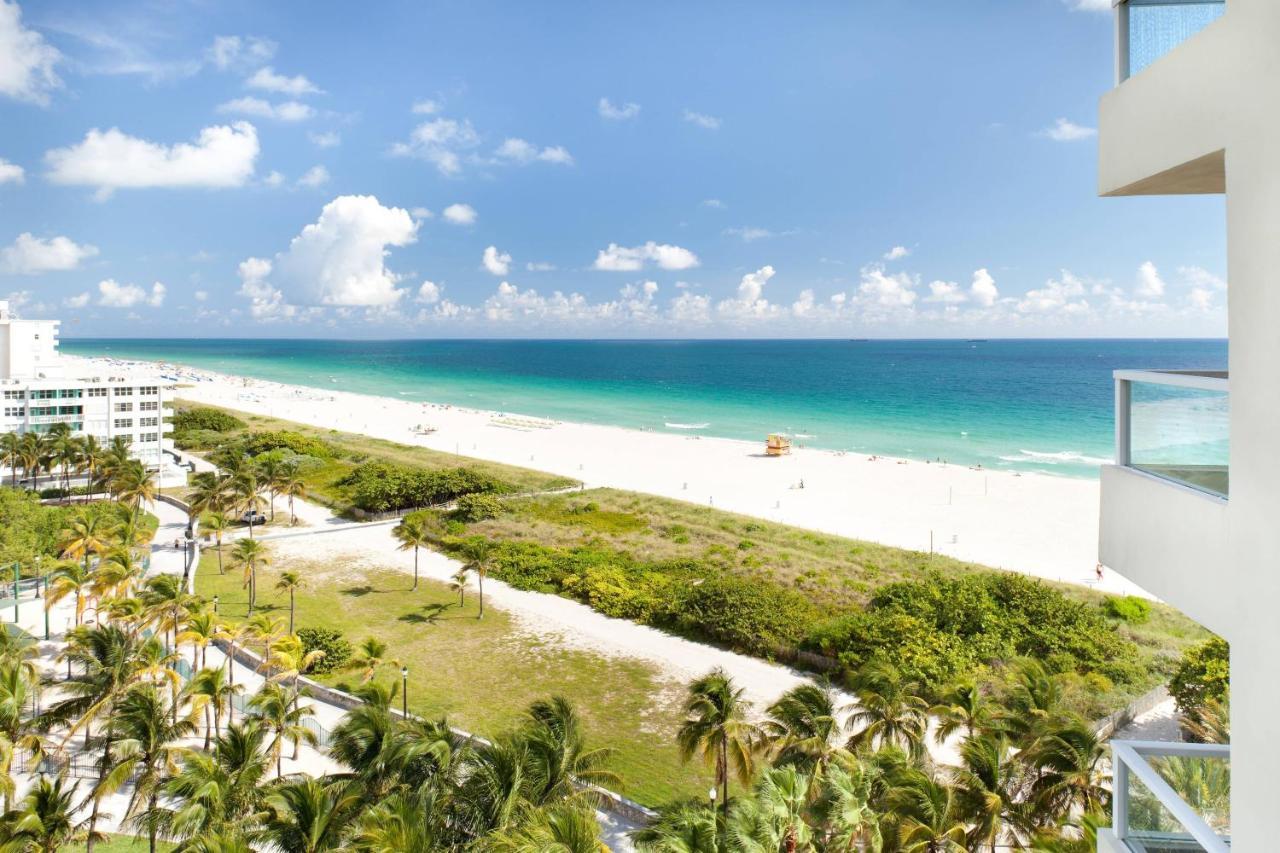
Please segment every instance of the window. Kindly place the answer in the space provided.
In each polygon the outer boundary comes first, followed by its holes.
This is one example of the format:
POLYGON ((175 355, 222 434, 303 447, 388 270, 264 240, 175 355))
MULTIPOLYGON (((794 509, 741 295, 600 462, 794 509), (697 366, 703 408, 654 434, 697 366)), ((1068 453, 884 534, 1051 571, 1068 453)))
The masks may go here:
POLYGON ((133 419, 129 418, 119 419, 120 418, 114 420, 114 429, 129 429, 133 427, 133 419))
POLYGON ((88 397, 107 397, 108 389, 104 387, 96 387, 88 389, 88 397))
POLYGON ((75 405, 77 406, 60 406, 57 412, 61 415, 78 415, 83 414, 83 406, 75 405))
POLYGON ((116 402, 114 405, 114 411, 119 413, 124 412, 133 412, 133 404, 130 402, 116 402))
POLYGON ((153 427, 158 426, 158 417, 145 417, 139 419, 138 423, 139 427, 153 427))
POLYGON ((158 433, 144 433, 139 436, 139 441, 142 443, 155 443, 158 438, 158 433))
POLYGON ((117 396, 132 396, 135 390, 131 387, 118 387, 113 390, 117 396))
POLYGON ((61 389, 59 392, 59 397, 65 399, 77 399, 82 397, 82 389, 61 389))
POLYGON ((139 403, 139 411, 158 411, 159 405, 157 401, 144 401, 139 403))
POLYGON ((4 400, 26 400, 26 394, 25 390, 6 390, 4 393, 4 400))
POLYGON ((4 411, 5 417, 23 417, 25 413, 25 408, 22 406, 14 406, 10 407, 5 407, 4 411))
POLYGON ((31 392, 31 399, 56 399, 57 395, 57 391, 49 389, 50 390, 35 390, 31 392))
POLYGON ((56 414, 56 408, 51 406, 42 406, 40 407, 32 407, 30 410, 30 414, 36 417, 56 414))
POLYGON ((142 396, 157 396, 159 392, 159 388, 156 386, 143 386, 139 388, 139 394, 142 396))

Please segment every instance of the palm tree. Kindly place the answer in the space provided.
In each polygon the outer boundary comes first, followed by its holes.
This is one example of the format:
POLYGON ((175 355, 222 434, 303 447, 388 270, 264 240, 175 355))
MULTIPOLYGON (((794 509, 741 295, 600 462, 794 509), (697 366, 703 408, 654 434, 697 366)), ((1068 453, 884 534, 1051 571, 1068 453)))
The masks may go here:
POLYGON ((243 686, 229 682, 227 666, 222 667, 204 668, 195 672, 185 688, 186 696, 193 700, 193 711, 197 713, 204 712, 206 719, 204 749, 208 751, 212 739, 222 732, 222 716, 224 707, 229 715, 233 710, 233 701, 244 692, 243 686), (209 726, 209 714, 212 710, 212 727, 209 726))
POLYGON ((265 505, 265 500, 260 493, 260 487, 253 471, 246 469, 232 478, 230 486, 233 504, 238 509, 250 514, 249 535, 251 540, 253 536, 254 526, 252 522, 253 515, 259 512, 265 505))
POLYGON ((775 763, 784 766, 794 766, 817 779, 821 778, 829 764, 838 758, 847 758, 849 754, 843 745, 843 735, 837 712, 837 696, 829 686, 805 683, 787 692, 768 708, 768 718, 762 725, 762 731, 775 752, 775 763))
POLYGON ((701 803, 686 803, 662 810, 656 821, 630 834, 636 849, 648 853, 717 853, 721 849, 718 840, 718 830, 715 812, 701 803))
POLYGON ((193 671, 206 667, 207 648, 218 639, 222 629, 222 625, 214 614, 206 610, 201 610, 187 615, 184 630, 175 638, 175 643, 179 648, 183 642, 190 643, 193 648, 192 665, 193 671))
POLYGON ((1017 760, 1008 740, 1001 734, 969 736, 960 748, 962 763, 954 772, 959 804, 970 825, 967 836, 971 850, 985 844, 995 853, 1001 839, 1014 839, 1031 829, 1022 800, 1026 785, 1024 768, 1017 760))
POLYGON ((344 831, 359 809, 361 798, 358 789, 339 782, 327 782, 321 779, 307 778, 275 787, 265 798, 267 809, 263 823, 264 836, 280 853, 312 853, 345 849, 344 831))
POLYGON ((140 514, 143 504, 155 502, 157 491, 156 475, 148 471, 140 461, 130 460, 119 472, 116 477, 115 491, 119 500, 130 508, 135 519, 140 514))
POLYGON ((850 708, 849 726, 858 729, 850 739, 850 747, 866 745, 874 748, 885 745, 898 746, 917 756, 921 754, 928 721, 928 704, 916 694, 916 685, 905 680, 897 670, 885 663, 873 662, 862 669, 854 678, 853 685, 857 703, 850 708))
POLYGON ((15 788, 12 772, 14 758, 24 751, 37 758, 43 755, 43 743, 34 720, 28 712, 34 694, 38 692, 39 682, 33 661, 9 659, 0 664, 0 789, 3 793, 3 805, 6 812, 10 809, 15 788))
POLYGON ((233 549, 232 555, 234 563, 242 567, 244 572, 244 586, 248 588, 249 594, 249 613, 253 612, 256 605, 256 576, 259 568, 264 568, 270 565, 271 560, 268 546, 264 543, 251 538, 238 540, 233 549))
POLYGON ((349 661, 348 668, 362 670, 361 683, 366 684, 372 680, 379 668, 386 664, 393 666, 399 666, 399 660, 387 658, 388 647, 386 643, 374 637, 368 637, 357 646, 357 654, 349 661))
POLYGON ((1038 772, 1031 788, 1031 795, 1037 814, 1052 819, 1063 818, 1072 813, 1103 812, 1110 801, 1105 776, 1106 751, 1089 725, 1080 720, 1071 720, 1047 731, 1024 754, 1023 759, 1038 772))
POLYGON ((234 684, 234 660, 237 648, 241 647, 253 634, 252 628, 243 623, 236 623, 222 625, 217 635, 217 639, 226 642, 228 646, 224 660, 223 667, 227 673, 229 684, 234 684))
POLYGON ((450 583, 450 587, 458 592, 459 596, 459 604, 460 610, 465 604, 465 594, 468 571, 464 566, 451 576, 450 583))
POLYGON ((203 513, 224 512, 231 498, 231 479, 212 471, 204 471, 193 475, 191 479, 191 489, 187 496, 187 502, 193 517, 203 513))
MULTIPOLYGON (((53 853, 76 840, 79 835, 75 801, 76 782, 68 786, 64 776, 54 779, 41 775, 24 799, 20 808, 4 817, 11 828, 5 849, 18 850, 36 850, 42 853, 53 853)), ((91 850, 95 839, 92 829, 88 837, 86 849, 91 850)))
POLYGON ((443 797, 437 797, 433 789, 425 787, 416 790, 398 791, 380 800, 360 816, 350 839, 350 848, 365 853, 426 853, 443 848, 438 837, 443 834, 444 814, 443 797))
POLYGON ((151 684, 136 687, 127 693, 117 707, 114 719, 117 735, 114 759, 117 763, 105 780, 107 790, 117 790, 130 780, 134 781, 133 790, 125 811, 125 818, 135 826, 147 829, 150 853, 155 853, 159 826, 155 819, 157 802, 162 782, 178 771, 178 759, 188 751, 178 743, 182 738, 194 733, 197 727, 188 719, 174 719, 165 696, 151 684))
POLYGON ((264 749, 267 734, 261 725, 252 723, 230 724, 216 739, 212 753, 193 752, 187 756, 180 771, 161 787, 165 804, 156 808, 155 823, 166 836, 182 840, 221 835, 239 835, 252 816, 260 814, 267 789, 261 783, 269 771, 270 760, 264 749))
POLYGON ((871 807, 875 769, 855 762, 843 762, 827 769, 822 780, 822 788, 813 808, 825 849, 836 851, 865 851, 869 853, 879 853, 883 844, 880 825, 871 807))
POLYGON ((92 793, 92 807, 88 822, 87 853, 92 853, 102 798, 111 792, 104 784, 115 763, 113 747, 116 736, 116 707, 133 686, 145 680, 167 679, 176 683, 177 675, 167 667, 167 659, 154 639, 140 640, 132 633, 113 625, 81 627, 70 632, 67 645, 58 659, 79 664, 80 672, 60 682, 60 691, 65 696, 45 712, 46 725, 61 724, 67 728, 60 750, 76 734, 83 730, 87 737, 94 723, 103 723, 102 747, 99 776, 92 793))
POLYGON ((1013 687, 1003 699, 1001 712, 995 716, 994 724, 1008 734, 1013 742, 1021 748, 1029 748, 1041 734, 1062 722, 1064 718, 1062 707, 1063 698, 1061 680, 1047 670, 1040 661, 1028 657, 1015 662, 1013 687))
POLYGON ((730 676, 722 669, 718 668, 690 684, 684 709, 686 717, 677 734, 677 741, 682 758, 685 762, 700 753, 706 763, 714 767, 716 782, 727 821, 729 804, 728 785, 730 773, 734 771, 743 785, 749 784, 753 775, 758 741, 758 729, 746 719, 747 704, 743 698, 743 689, 737 687, 730 676))
POLYGON ((466 543, 462 551, 467 560, 461 571, 465 573, 474 573, 477 578, 479 609, 477 618, 482 620, 484 613, 484 598, 483 583, 489 567, 490 549, 487 541, 476 539, 466 543))
POLYGON ((398 550, 405 551, 412 550, 414 554, 414 578, 412 590, 416 591, 419 584, 419 548, 429 545, 433 539, 432 533, 422 520, 421 516, 414 514, 407 516, 393 529, 392 533, 398 543, 398 550))
POLYGON ((297 745, 301 740, 313 745, 317 742, 315 732, 303 724, 304 720, 314 714, 314 709, 307 705, 298 705, 295 693, 284 688, 277 684, 268 682, 250 699, 249 706, 252 711, 249 719, 261 725, 273 737, 268 749, 276 765, 278 779, 282 777, 282 758, 284 741, 289 738, 295 742, 295 760, 297 756, 297 745))
POLYGON ((134 548, 118 546, 110 549, 99 562, 93 574, 92 595, 100 601, 106 599, 131 597, 136 584, 145 571, 134 548))
POLYGON ((30 481, 32 490, 38 489, 38 478, 45 455, 45 450, 38 435, 30 432, 23 434, 20 443, 19 455, 24 471, 24 479, 30 481))
POLYGON ((1182 726, 1184 733, 1191 742, 1225 744, 1230 743, 1230 704, 1228 698, 1220 699, 1209 698, 1203 701, 1199 707, 1183 716, 1182 726))
POLYGON ((516 828, 495 833, 480 840, 478 849, 500 853, 535 853, 539 851, 556 851, 560 853, 606 853, 610 848, 601 841, 599 823, 591 811, 576 804, 557 804, 545 808, 533 810, 516 828))
POLYGON ((590 801, 597 799, 589 792, 576 786, 582 784, 599 787, 618 786, 621 777, 606 768, 613 755, 613 750, 606 748, 588 749, 581 720, 568 701, 561 695, 533 702, 526 713, 527 721, 522 733, 527 746, 534 789, 528 798, 537 805, 585 796, 590 801))
POLYGON ((81 460, 87 473, 87 485, 85 502, 88 503, 95 488, 97 473, 106 458, 106 450, 94 435, 88 434, 81 438, 81 460))
POLYGON ((16 432, 6 432, 0 435, 0 461, 10 468, 11 476, 11 485, 16 491, 18 480, 18 468, 22 461, 22 445, 21 436, 16 432))
POLYGON ((280 576, 275 586, 276 591, 288 592, 289 598, 289 613, 288 632, 293 635, 295 620, 295 594, 297 590, 304 588, 304 583, 301 575, 293 571, 283 571, 280 576))
POLYGON ((260 487, 265 489, 268 493, 267 505, 270 509, 270 519, 274 522, 275 514, 275 500, 280 486, 285 478, 285 467, 279 456, 272 454, 266 454, 260 459, 255 467, 260 487))
POLYGON ((267 667, 272 659, 272 653, 273 643, 284 636, 284 627, 282 619, 269 613, 259 613, 252 617, 248 622, 251 637, 263 643, 262 667, 267 667))
POLYGON ((212 532, 215 538, 216 550, 218 561, 219 573, 224 575, 222 544, 224 534, 231 526, 229 518, 219 510, 205 514, 202 518, 201 525, 205 530, 212 532))
POLYGON ((288 498, 288 504, 290 512, 290 526, 296 525, 297 521, 295 509, 295 500, 307 498, 308 488, 306 482, 299 474, 298 467, 296 463, 287 467, 285 474, 278 486, 279 494, 288 498))
POLYGON ((89 564, 91 557, 103 554, 114 544, 118 536, 119 528, 107 516, 86 507, 78 510, 72 518, 68 526, 58 533, 58 546, 61 553, 66 558, 83 560, 85 574, 89 574, 89 564))
POLYGON ((727 828, 729 847, 744 850, 767 850, 794 853, 798 849, 811 849, 811 829, 805 818, 806 806, 810 799, 810 778, 793 766, 772 767, 764 771, 756 785, 754 798, 740 801, 735 808, 727 828))
POLYGON ((933 735, 937 743, 942 744, 955 733, 962 732, 967 737, 972 738, 981 730, 987 729, 993 721, 993 708, 975 679, 969 678, 954 683, 945 689, 939 702, 929 709, 929 713, 938 719, 938 726, 933 735))
POLYGON ((952 789, 923 771, 913 769, 905 772, 890 795, 890 804, 897 816, 899 849, 904 853, 963 853, 966 849, 966 824, 957 805, 952 789))
POLYGON ((45 610, 50 611, 63 600, 72 596, 75 602, 74 615, 74 623, 77 627, 81 624, 86 606, 86 596, 93 588, 96 582, 95 574, 85 565, 71 561, 64 561, 57 565, 53 578, 48 582, 47 593, 45 599, 45 610))

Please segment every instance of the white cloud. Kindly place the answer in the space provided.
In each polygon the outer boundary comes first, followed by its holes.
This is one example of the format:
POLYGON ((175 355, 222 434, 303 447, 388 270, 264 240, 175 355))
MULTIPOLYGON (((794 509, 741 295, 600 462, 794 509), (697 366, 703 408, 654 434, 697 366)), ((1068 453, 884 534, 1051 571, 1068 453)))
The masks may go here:
POLYGON ((411 214, 415 220, 423 220, 432 218, 433 214, 432 211, 425 207, 418 206, 410 209, 411 214))
POLYGON ((400 278, 386 267, 387 248, 404 246, 415 242, 419 225, 405 209, 382 206, 375 196, 339 196, 325 206, 316 222, 306 226, 272 262, 251 258, 241 265, 242 293, 251 299, 261 315, 279 316, 287 294, 291 303, 304 305, 389 308, 397 303, 405 293, 396 287, 400 278))
POLYGON ((537 262, 531 261, 526 263, 526 270, 532 272, 546 272, 556 270, 555 264, 548 262, 537 262))
POLYGON ((1077 141, 1094 137, 1097 133, 1096 128, 1080 125, 1060 117, 1055 122, 1052 126, 1040 132, 1041 135, 1055 141, 1064 142, 1077 141))
POLYGON ((888 274, 878 265, 863 267, 856 300, 865 307, 875 309, 872 313, 880 313, 885 309, 905 309, 913 306, 918 296, 914 289, 916 281, 906 273, 888 274))
POLYGON ((1091 308, 1085 297, 1085 285, 1079 278, 1068 271, 1063 269, 1060 279, 1051 279, 1046 282, 1044 287, 1027 291, 1016 305, 1016 310, 1023 314, 1056 315, 1079 315, 1087 313, 1091 308))
POLYGON ((0 250, 0 271, 21 275, 31 275, 54 271, 65 271, 77 269, 82 261, 98 254, 98 249, 90 244, 80 245, 65 236, 58 236, 46 239, 36 237, 27 231, 17 237, 12 245, 0 250))
POLYGON ((410 111, 414 114, 425 115, 432 115, 437 114, 442 107, 438 101, 431 99, 424 99, 413 104, 410 111))
POLYGON ((286 302, 281 291, 268 283, 267 278, 272 274, 273 264, 269 260, 252 257, 238 264, 238 272, 242 285, 238 293, 250 300, 250 314, 253 319, 266 322, 294 317, 297 313, 297 307, 286 302))
POLYGON ((468 204, 460 203, 453 203, 446 207, 442 212, 442 217, 447 223, 457 225, 471 225, 475 223, 478 215, 475 209, 468 204))
POLYGON ((106 132, 90 129, 83 142, 64 148, 50 150, 45 155, 49 180, 57 184, 96 187, 98 199, 106 199, 115 189, 154 187, 236 187, 245 185, 252 176, 259 149, 256 129, 246 121, 229 126, 212 126, 202 130, 195 143, 180 143, 169 146, 129 136, 114 127, 106 132))
POLYGON ((1208 311, 1217 307, 1217 296, 1227 290, 1227 282, 1220 277, 1200 267, 1192 266, 1179 268, 1179 273, 1182 278, 1190 287, 1187 297, 1187 302, 1195 311, 1208 311))
POLYGON ((563 165, 572 165, 574 161, 569 152, 561 146, 545 147, 540 149, 535 145, 525 140, 518 138, 506 138, 495 152, 495 156, 500 160, 523 165, 539 161, 563 165))
POLYGON ((1113 0, 1064 0, 1064 3, 1073 11, 1099 12, 1104 13, 1111 13, 1113 6, 1113 0))
POLYGON ((727 206, 722 200, 714 198, 704 199, 700 204, 701 206, 713 209, 725 209, 727 206))
POLYGON ((263 182, 266 186, 273 187, 278 187, 284 184, 286 179, 284 175, 278 171, 272 170, 263 178, 263 182))
POLYGON ((62 58, 60 52, 46 42, 41 34, 23 27, 21 10, 18 4, 0 0, 0 95, 22 101, 43 105, 48 105, 51 92, 62 85, 54 67, 62 58))
POLYGON ((393 155, 422 159, 434 165, 442 175, 454 176, 460 173, 462 168, 462 154, 479 144, 479 136, 468 120, 459 121, 441 117, 419 124, 411 133, 409 143, 395 143, 390 150, 393 155))
POLYGON ((735 297, 720 301, 716 306, 717 313, 731 322, 739 322, 766 318, 776 313, 776 309, 763 295, 765 285, 776 273, 772 266, 767 265, 742 277, 737 288, 735 297))
POLYGON ((196 290, 193 294, 194 299, 198 302, 203 302, 207 301, 209 295, 207 291, 203 290, 196 290))
POLYGON ((335 147, 341 144, 341 135, 334 131, 313 132, 308 133, 309 140, 315 145, 320 148, 330 148, 335 147))
POLYGON ((107 279, 99 282, 97 286, 99 292, 98 305, 111 308, 132 308, 143 304, 153 307, 160 307, 164 301, 167 289, 161 282, 154 282, 150 292, 135 284, 121 284, 113 279, 107 279))
POLYGON ((509 272, 512 259, 510 254, 500 252, 495 246, 491 245, 484 250, 482 261, 483 267, 493 275, 506 276, 509 272))
POLYGON ((1135 294, 1139 299, 1151 300, 1162 299, 1165 293, 1166 286, 1157 269, 1151 261, 1146 261, 1139 268, 1139 282, 1135 290, 1135 294))
POLYGON ((724 229, 722 233, 727 236, 738 236, 745 242, 753 242, 757 240, 778 236, 778 234, 766 228, 749 226, 724 229))
POLYGON ((967 301, 967 297, 956 282, 934 281, 929 284, 930 295, 924 298, 924 302, 935 302, 949 304, 957 304, 967 301))
POLYGON ((232 70, 260 64, 271 59, 275 54, 277 47, 276 42, 260 37, 231 35, 233 36, 216 36, 206 54, 207 60, 220 70, 232 70))
POLYGON ((441 289, 436 283, 429 280, 424 280, 420 286, 417 295, 417 301, 426 304, 434 304, 440 301, 441 289))
POLYGON ((895 261, 906 257, 910 254, 910 250, 903 246, 899 245, 893 247, 883 255, 883 259, 887 261, 895 261))
POLYGON ((298 122, 307 120, 315 116, 315 111, 311 106, 295 101, 287 101, 276 104, 254 97, 244 97, 221 103, 216 110, 221 113, 251 116, 286 122, 298 122))
POLYGON ((86 291, 79 294, 64 298, 62 303, 66 308, 79 309, 88 306, 92 298, 90 292, 86 291))
POLYGON ((323 91, 317 87, 303 75, 290 77, 276 73, 272 67, 266 66, 256 71, 251 77, 246 80, 247 87, 296 97, 311 94, 318 94, 323 91))
POLYGON ((712 130, 719 129, 722 122, 720 118, 691 110, 686 108, 683 113, 683 120, 705 129, 712 130))
POLYGON ((317 188, 327 183, 330 179, 330 175, 327 169, 322 165, 316 165, 311 168, 298 179, 297 183, 301 186, 311 188, 317 188))
POLYGON ((710 297, 685 290, 670 303, 669 310, 670 320, 679 325, 700 325, 708 323, 710 319, 710 297))
POLYGON ((661 268, 668 270, 682 270, 699 266, 699 259, 692 251, 678 246, 649 241, 640 247, 623 247, 611 242, 606 249, 600 250, 593 264, 593 269, 609 271, 637 271, 643 269, 646 263, 651 261, 661 268))
POLYGON ((971 299, 979 305, 985 308, 990 308, 995 304, 999 296, 998 289, 993 278, 985 267, 974 272, 970 290, 971 299))
POLYGON ((606 97, 601 97, 598 102, 598 112, 601 117, 611 120, 618 121, 628 120, 637 117, 641 109, 640 105, 633 102, 628 102, 622 105, 615 105, 606 97))
POLYGON ((15 183, 20 184, 24 182, 25 176, 25 171, 21 166, 11 163, 3 158, 0 158, 0 185, 7 183, 15 183))

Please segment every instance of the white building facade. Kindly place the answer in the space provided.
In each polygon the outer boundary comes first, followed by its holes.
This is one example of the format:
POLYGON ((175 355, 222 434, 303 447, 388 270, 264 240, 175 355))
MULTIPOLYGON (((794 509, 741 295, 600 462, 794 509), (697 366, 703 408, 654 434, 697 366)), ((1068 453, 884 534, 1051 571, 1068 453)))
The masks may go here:
POLYGON ((1280 702, 1280 379, 1280 96, 1280 0, 1116 0, 1117 86, 1101 98, 1099 188, 1103 196, 1224 194, 1229 286, 1229 370, 1130 370, 1116 372, 1116 463, 1102 469, 1100 560, 1225 638, 1231 645, 1231 746, 1116 744, 1114 825, 1098 835, 1101 851, 1201 850, 1214 852, 1280 850, 1274 819, 1280 751, 1275 722, 1280 702), (1227 762, 1231 778, 1229 813, 1178 795, 1162 768, 1163 755, 1181 762, 1227 762), (1152 818, 1151 798, 1160 801, 1160 819, 1152 818))
POLYGON ((58 320, 22 320, 13 316, 6 302, 0 302, 0 432, 44 434, 57 423, 67 423, 76 434, 95 436, 103 445, 120 436, 128 441, 135 457, 151 467, 164 468, 164 452, 172 449, 172 441, 165 436, 172 431, 170 402, 174 383, 159 378, 128 374, 93 376, 77 376, 62 359, 58 350, 58 320))

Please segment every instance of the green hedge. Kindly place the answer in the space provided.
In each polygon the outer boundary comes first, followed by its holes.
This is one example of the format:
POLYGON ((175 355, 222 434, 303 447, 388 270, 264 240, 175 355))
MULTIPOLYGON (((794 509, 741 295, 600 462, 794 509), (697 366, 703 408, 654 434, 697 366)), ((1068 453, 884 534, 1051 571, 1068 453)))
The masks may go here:
POLYGON ((494 494, 513 491, 509 485, 468 468, 430 470, 380 461, 362 463, 337 484, 350 490, 352 502, 356 507, 367 512, 381 512, 430 506, 449 502, 470 494, 494 494))
POLYGON ((308 669, 308 674, 325 674, 341 669, 351 658, 353 651, 352 645, 338 629, 315 627, 305 627, 296 631, 306 653, 314 651, 323 651, 325 655, 308 669))
POLYGON ((1229 645, 1225 640, 1215 637, 1185 652, 1169 684, 1169 691, 1181 712, 1194 717, 1209 700, 1224 701, 1228 698, 1230 677, 1229 656, 1229 645))
POLYGON ((205 407, 193 407, 180 410, 173 416, 174 432, 179 433, 195 431, 206 431, 216 433, 232 432, 246 427, 245 422, 226 412, 218 409, 205 407))

